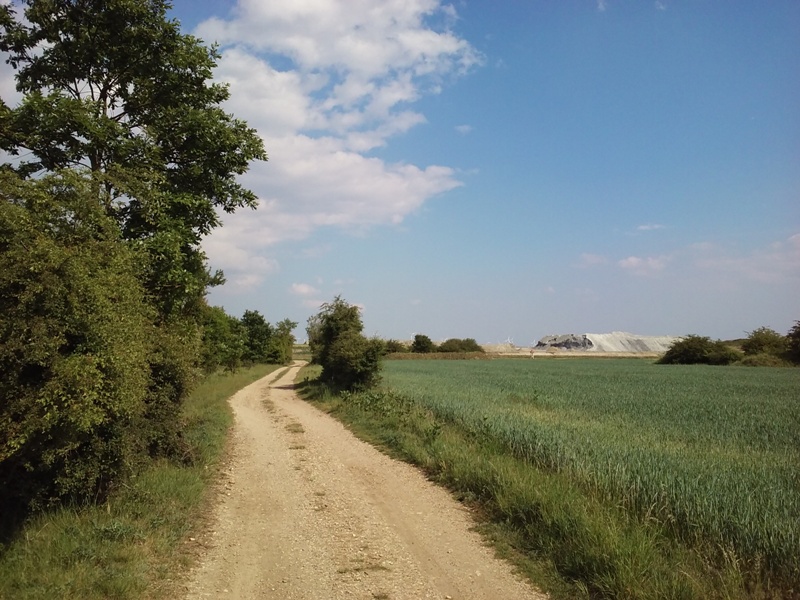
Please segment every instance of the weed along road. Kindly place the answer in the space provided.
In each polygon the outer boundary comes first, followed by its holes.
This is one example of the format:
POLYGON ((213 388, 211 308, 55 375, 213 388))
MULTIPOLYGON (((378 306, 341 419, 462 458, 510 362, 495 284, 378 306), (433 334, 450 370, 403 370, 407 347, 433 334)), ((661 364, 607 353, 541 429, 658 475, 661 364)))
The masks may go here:
POLYGON ((546 598, 516 576, 509 565, 498 559, 473 530, 468 511, 412 467, 389 458, 354 437, 334 419, 298 398, 291 387, 300 364, 295 365, 271 381, 272 375, 241 390, 230 400, 235 414, 234 445, 209 531, 197 537, 207 548, 187 581, 185 598, 296 599, 318 600, 353 599, 386 599, 521 600, 546 598))

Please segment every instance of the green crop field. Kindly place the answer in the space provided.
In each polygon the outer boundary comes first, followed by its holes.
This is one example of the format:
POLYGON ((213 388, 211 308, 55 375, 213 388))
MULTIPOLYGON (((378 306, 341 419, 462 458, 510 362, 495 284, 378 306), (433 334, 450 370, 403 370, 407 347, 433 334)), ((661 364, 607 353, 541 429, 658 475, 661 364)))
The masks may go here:
POLYGON ((664 366, 641 360, 575 360, 387 361, 384 371, 383 384, 442 419, 480 436, 495 440, 510 452, 541 470, 566 474, 594 498, 621 507, 688 546, 707 548, 768 580, 800 581, 800 369, 758 369, 742 367, 664 366))

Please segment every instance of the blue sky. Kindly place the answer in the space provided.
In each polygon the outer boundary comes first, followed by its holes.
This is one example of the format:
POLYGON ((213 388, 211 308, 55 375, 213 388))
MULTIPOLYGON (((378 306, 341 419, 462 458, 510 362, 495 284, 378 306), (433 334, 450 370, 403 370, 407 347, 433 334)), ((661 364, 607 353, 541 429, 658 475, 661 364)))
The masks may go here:
POLYGON ((365 334, 404 339, 423 332, 435 340, 470 336, 485 344, 508 339, 525 346, 550 333, 627 331, 643 335, 698 334, 731 339, 764 324, 784 333, 800 315, 800 5, 794 0, 749 1, 605 0, 543 1, 327 0, 217 1, 175 0, 172 14, 188 32, 220 45, 222 56, 215 77, 230 84, 232 96, 226 108, 259 129, 271 160, 254 166, 242 180, 262 199, 259 210, 235 213, 204 244, 213 267, 224 268, 229 282, 210 293, 209 301, 238 316, 249 307, 274 322, 287 317, 299 322, 298 337, 303 339, 306 319, 336 295, 363 307, 365 334))

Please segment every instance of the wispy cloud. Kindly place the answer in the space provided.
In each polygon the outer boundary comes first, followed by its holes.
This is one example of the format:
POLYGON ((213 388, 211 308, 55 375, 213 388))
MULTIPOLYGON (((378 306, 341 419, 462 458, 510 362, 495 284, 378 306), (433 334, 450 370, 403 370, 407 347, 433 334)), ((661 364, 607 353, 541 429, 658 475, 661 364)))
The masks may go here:
POLYGON ((636 227, 636 231, 642 232, 658 230, 665 229, 665 226, 661 224, 644 224, 636 227))
POLYGON ((660 0, 656 0, 654 3, 656 9, 660 11, 665 11, 667 8, 666 3, 660 0))
POLYGON ((470 133, 473 129, 474 128, 470 125, 463 124, 465 125, 459 125, 455 127, 455 130, 459 133, 463 135, 470 133))
POLYGON ((579 257, 578 263, 575 265, 579 268, 588 268, 608 264, 609 260, 607 257, 600 255, 588 253, 582 253, 579 257))
POLYGON ((302 296, 310 296, 317 295, 321 292, 318 289, 309 284, 303 283, 293 283, 290 287, 290 291, 293 295, 302 296))
POLYGON ((709 244, 696 245, 693 249, 696 253, 694 265, 701 270, 724 274, 727 278, 742 279, 746 281, 767 284, 782 284, 794 282, 800 283, 800 232, 785 240, 772 243, 768 247, 757 249, 745 254, 735 255, 726 249, 709 244))
POLYGON ((292 295, 300 297, 300 303, 303 307, 316 310, 325 302, 319 298, 321 291, 311 285, 306 283, 294 283, 290 286, 289 291, 292 295))
POLYGON ((597 9, 600 13, 606 11, 607 7, 607 0, 597 0, 597 9))
POLYGON ((617 263, 619 267, 638 276, 648 276, 653 275, 663 270, 666 266, 669 259, 663 256, 659 257, 643 257, 631 256, 621 260, 617 263))
MULTIPOLYGON (((223 53, 214 77, 230 86, 231 97, 225 107, 257 129, 265 141, 270 162, 255 164, 242 181, 259 196, 259 210, 224 216, 225 225, 204 244, 213 265, 238 273, 249 273, 249 265, 229 259, 242 253, 268 256, 276 243, 304 239, 320 228, 333 227, 355 232, 381 224, 398 224, 433 197, 461 185, 453 168, 440 165, 421 166, 405 163, 389 163, 366 154, 388 143, 390 139, 424 123, 426 118, 412 106, 425 95, 438 93, 447 82, 484 63, 484 56, 450 29, 458 16, 454 7, 436 0, 388 3, 381 0, 281 0, 265 3, 240 0, 227 19, 213 18, 201 24, 195 33, 205 41, 219 43, 223 53)), ((464 135, 469 129, 456 129, 464 135)))

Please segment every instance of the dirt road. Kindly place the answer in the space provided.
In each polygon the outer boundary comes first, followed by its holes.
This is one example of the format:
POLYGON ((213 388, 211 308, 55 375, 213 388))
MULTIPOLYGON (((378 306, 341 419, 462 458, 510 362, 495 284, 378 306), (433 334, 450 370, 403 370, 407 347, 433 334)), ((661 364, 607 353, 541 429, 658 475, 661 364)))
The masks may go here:
POLYGON ((234 449, 211 530, 199 540, 209 546, 187 584, 186 598, 287 599, 324 600, 347 599, 476 599, 520 600, 545 598, 513 574, 510 567, 496 558, 471 529, 472 522, 466 509, 408 465, 394 461, 354 437, 335 420, 297 398, 291 386, 299 365, 294 366, 274 381, 265 378, 238 392, 231 400, 235 414, 234 449))

